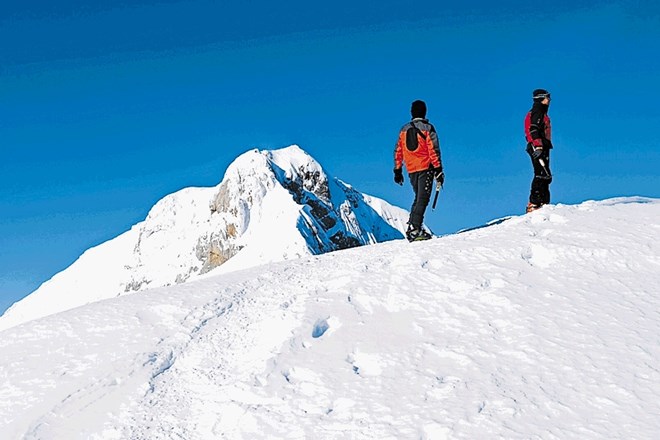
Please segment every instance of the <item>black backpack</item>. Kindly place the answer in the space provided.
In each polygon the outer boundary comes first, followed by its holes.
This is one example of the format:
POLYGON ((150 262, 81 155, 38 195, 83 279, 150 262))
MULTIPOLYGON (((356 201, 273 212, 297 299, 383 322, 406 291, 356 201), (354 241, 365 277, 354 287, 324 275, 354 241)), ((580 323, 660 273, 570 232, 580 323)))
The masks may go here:
POLYGON ((418 135, 425 139, 425 135, 412 121, 411 123, 411 127, 407 129, 406 134, 406 146, 409 151, 416 151, 419 145, 418 142, 418 135))

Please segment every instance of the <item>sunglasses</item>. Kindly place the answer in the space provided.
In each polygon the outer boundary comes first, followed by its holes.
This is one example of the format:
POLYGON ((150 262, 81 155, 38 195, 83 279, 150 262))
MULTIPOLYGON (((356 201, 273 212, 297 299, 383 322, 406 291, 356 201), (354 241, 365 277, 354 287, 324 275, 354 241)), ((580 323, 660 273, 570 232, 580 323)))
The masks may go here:
POLYGON ((551 99, 551 94, 540 94, 535 96, 534 95, 534 99, 539 99, 537 98, 543 99, 547 98, 549 102, 551 99))

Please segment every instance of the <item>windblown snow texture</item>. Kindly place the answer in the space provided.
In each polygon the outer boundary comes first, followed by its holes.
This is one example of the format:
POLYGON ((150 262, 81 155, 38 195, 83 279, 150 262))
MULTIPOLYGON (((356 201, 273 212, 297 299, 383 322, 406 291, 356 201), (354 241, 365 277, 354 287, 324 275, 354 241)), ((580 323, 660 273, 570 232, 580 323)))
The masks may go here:
POLYGON ((0 429, 3 439, 171 439, 361 438, 370 439, 578 438, 583 439, 621 438, 654 439, 660 431, 660 295, 660 199, 626 198, 568 206, 552 206, 487 227, 415 244, 401 240, 266 265, 98 302, 0 331, 0 429))

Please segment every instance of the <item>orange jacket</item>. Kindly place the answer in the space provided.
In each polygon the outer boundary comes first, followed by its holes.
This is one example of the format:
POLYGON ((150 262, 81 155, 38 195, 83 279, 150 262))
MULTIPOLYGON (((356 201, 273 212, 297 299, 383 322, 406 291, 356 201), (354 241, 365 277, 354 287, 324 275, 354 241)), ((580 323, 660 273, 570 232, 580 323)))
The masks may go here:
POLYGON ((428 120, 420 118, 416 118, 407 123, 401 128, 395 148, 394 155, 395 169, 401 168, 404 161, 409 174, 419 171, 427 170, 432 167, 442 169, 441 153, 436 131, 433 125, 428 122, 428 120), (416 130, 417 145, 408 145, 407 138, 408 130, 413 129, 413 123, 416 130))

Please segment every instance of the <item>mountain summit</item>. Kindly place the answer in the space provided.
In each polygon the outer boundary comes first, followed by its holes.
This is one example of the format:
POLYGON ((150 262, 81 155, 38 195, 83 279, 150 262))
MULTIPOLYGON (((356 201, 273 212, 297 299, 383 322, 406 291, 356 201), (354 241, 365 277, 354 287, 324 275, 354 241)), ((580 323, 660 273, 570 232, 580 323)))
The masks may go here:
POLYGON ((573 205, 554 205, 483 228, 414 244, 401 240, 261 266, 102 301, 26 323, 0 332, 0 431, 2 439, 157 439, 421 439, 657 439, 660 432, 660 222, 660 199, 624 198, 573 205))
POLYGON ((68 268, 56 275, 27 297, 13 305, 0 319, 0 330, 29 320, 100 300, 142 290, 181 283, 207 272, 226 272, 267 263, 402 238, 408 213, 381 200, 359 192, 337 178, 330 178, 317 161, 299 147, 295 145, 283 149, 264 151, 252 150, 240 156, 229 166, 221 183, 213 188, 187 188, 162 198, 150 211, 146 219, 119 236, 87 251, 68 268))

